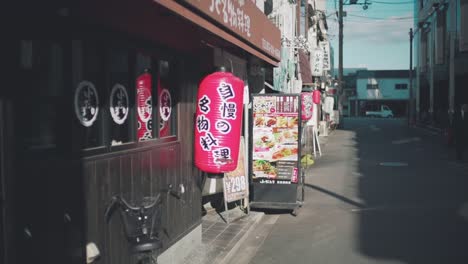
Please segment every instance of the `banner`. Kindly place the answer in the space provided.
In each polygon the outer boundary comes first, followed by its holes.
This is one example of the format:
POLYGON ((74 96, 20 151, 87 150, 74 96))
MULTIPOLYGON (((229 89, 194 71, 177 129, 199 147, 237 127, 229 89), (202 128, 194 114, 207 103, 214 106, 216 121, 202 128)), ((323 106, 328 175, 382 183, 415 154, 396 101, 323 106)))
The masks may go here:
POLYGON ((318 48, 313 51, 313 55, 311 63, 312 71, 312 76, 322 76, 323 72, 323 50, 319 48, 318 48))
POLYGON ((331 69, 330 64, 330 46, 328 41, 321 41, 323 42, 319 42, 319 46, 323 53, 323 65, 322 69, 326 71, 330 70, 331 69))

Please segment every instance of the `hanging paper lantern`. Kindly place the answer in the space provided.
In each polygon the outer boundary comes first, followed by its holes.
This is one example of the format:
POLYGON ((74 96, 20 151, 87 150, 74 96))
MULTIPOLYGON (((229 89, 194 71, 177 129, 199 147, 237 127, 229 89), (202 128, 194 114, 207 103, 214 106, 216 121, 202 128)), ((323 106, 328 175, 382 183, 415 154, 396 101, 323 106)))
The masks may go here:
POLYGON ((302 120, 310 120, 308 119, 312 118, 313 104, 313 97, 311 92, 305 92, 301 93, 301 101, 302 109, 301 114, 302 120))
POLYGON ((152 98, 151 94, 152 84, 152 76, 146 69, 145 72, 139 76, 138 76, 136 84, 137 92, 137 109, 138 129, 137 136, 139 141, 147 140, 152 138, 152 98))
POLYGON ((231 74, 226 72, 216 72, 209 75, 203 79, 199 87, 198 93, 196 114, 194 146, 194 154, 195 164, 200 170, 211 173, 222 173, 232 171, 236 169, 237 165, 239 150, 242 123, 243 99, 243 93, 244 85, 243 81, 231 74))
POLYGON ((319 90, 315 90, 312 92, 313 102, 313 103, 318 104, 322 103, 321 102, 321 94, 319 90))

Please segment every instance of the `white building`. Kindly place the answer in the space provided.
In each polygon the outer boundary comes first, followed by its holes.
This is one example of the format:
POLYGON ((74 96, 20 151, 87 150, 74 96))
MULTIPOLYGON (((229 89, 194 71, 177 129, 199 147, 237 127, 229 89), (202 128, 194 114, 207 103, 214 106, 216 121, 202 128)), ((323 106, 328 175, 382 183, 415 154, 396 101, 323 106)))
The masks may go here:
POLYGON ((407 115, 409 95, 409 70, 363 70, 357 72, 356 81, 356 96, 350 99, 350 107, 349 111, 351 116, 363 116, 366 110, 370 108, 380 107, 380 105, 387 105, 394 113, 394 117, 402 117, 407 115))

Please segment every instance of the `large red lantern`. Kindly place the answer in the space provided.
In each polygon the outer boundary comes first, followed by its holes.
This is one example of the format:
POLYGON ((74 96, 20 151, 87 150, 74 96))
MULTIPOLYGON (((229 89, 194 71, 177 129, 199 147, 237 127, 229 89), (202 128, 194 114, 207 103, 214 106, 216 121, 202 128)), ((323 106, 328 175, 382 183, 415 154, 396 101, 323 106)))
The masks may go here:
POLYGON ((302 120, 309 120, 311 117, 312 119, 313 103, 313 97, 311 92, 305 92, 301 93, 301 114, 302 120))
POLYGON ((319 90, 315 90, 312 92, 313 102, 315 104, 320 104, 321 102, 321 94, 319 90))
POLYGON ((230 73, 220 71, 209 75, 203 79, 199 87, 198 93, 196 114, 194 148, 194 154, 195 164, 200 170, 211 173, 220 173, 229 172, 235 170, 237 166, 242 123, 243 99, 244 82, 230 73))
POLYGON ((145 72, 139 76, 138 76, 136 84, 137 92, 137 104, 138 130, 137 135, 139 141, 147 140, 152 138, 152 98, 151 94, 152 84, 152 76, 146 69, 145 72))

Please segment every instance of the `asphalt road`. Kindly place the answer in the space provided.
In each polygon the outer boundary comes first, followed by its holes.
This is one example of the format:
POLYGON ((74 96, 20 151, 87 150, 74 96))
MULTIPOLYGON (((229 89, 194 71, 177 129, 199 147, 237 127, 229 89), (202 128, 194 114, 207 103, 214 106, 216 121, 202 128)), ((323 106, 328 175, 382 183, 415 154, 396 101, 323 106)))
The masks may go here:
POLYGON ((231 264, 249 263, 253 264, 322 263, 356 264, 377 263, 400 263, 419 264, 442 263, 468 263, 468 165, 453 162, 454 150, 446 147, 440 137, 419 129, 409 129, 403 120, 375 119, 346 119, 344 129, 335 131, 322 149, 323 155, 308 172, 306 179, 306 202, 297 217, 287 214, 271 213, 265 216, 262 226, 249 236, 231 264))

